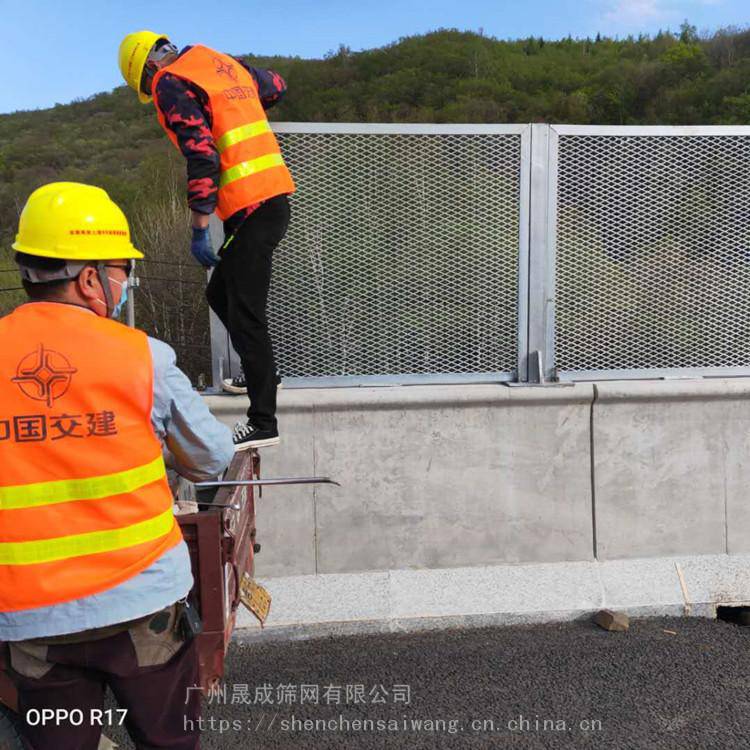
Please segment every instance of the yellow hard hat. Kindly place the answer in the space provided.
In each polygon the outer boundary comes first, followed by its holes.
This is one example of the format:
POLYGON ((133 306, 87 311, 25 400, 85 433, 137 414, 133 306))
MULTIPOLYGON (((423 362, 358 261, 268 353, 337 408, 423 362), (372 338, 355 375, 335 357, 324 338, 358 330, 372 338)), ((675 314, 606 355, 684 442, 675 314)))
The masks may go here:
POLYGON ((122 41, 119 48, 118 58, 120 71, 127 84, 137 92, 140 101, 145 104, 151 101, 152 97, 144 93, 140 87, 143 71, 149 54, 155 43, 161 39, 169 39, 166 35, 144 30, 128 34, 122 41))
POLYGON ((31 255, 73 261, 86 261, 132 259, 139 259, 145 257, 131 243, 128 222, 123 212, 111 199, 104 189, 93 186, 71 182, 54 182, 38 188, 29 197, 21 213, 16 241, 12 245, 14 250, 31 255))

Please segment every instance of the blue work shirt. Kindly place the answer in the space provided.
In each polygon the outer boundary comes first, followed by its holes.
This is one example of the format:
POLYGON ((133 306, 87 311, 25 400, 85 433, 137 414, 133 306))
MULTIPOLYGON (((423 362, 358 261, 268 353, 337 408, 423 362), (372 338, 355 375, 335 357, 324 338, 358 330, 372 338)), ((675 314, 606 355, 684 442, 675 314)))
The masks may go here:
MULTIPOLYGON (((127 621, 155 612, 186 596, 193 584, 189 555, 186 544, 183 540, 138 575, 106 591, 67 602, 34 609, 0 613, 0 640, 13 641, 73 633, 127 621)), ((231 431, 211 414, 200 395, 193 389, 188 379, 176 365, 176 355, 170 346, 155 339, 149 338, 154 370, 154 398, 151 419, 155 432, 162 442, 167 466, 190 480, 199 481, 215 477, 227 467, 234 454, 231 431)))

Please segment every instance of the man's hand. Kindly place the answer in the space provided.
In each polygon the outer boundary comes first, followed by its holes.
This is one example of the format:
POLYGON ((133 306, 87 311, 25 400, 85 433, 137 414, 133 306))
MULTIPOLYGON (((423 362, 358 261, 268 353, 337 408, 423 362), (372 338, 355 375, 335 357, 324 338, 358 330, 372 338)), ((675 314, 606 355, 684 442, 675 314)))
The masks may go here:
POLYGON ((214 253, 210 238, 208 226, 201 228, 193 227, 192 231, 191 252, 194 257, 203 267, 208 268, 214 267, 219 263, 219 259, 214 253))

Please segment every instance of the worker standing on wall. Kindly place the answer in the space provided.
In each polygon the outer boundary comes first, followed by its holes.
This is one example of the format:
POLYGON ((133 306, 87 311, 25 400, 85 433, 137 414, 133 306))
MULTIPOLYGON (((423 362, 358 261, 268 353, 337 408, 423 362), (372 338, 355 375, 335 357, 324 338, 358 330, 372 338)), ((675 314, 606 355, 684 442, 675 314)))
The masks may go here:
MULTIPOLYGON (((159 123, 187 161, 188 202, 192 212, 192 254, 205 267, 215 267, 207 288, 207 301, 229 332, 233 346, 240 357, 250 403, 247 423, 237 423, 234 436, 235 450, 278 444, 279 437, 276 413, 277 372, 268 327, 266 309, 271 277, 273 251, 286 233, 289 220, 288 196, 295 187, 264 112, 282 97, 287 89, 282 77, 271 71, 253 68, 232 57, 198 44, 179 51, 166 36, 143 30, 126 36, 119 47, 119 66, 124 79, 145 104, 153 99, 159 123), (214 212, 224 221, 225 242, 215 254, 208 231, 209 216, 214 212)), ((244 382, 225 383, 233 391, 244 390, 244 382)))
POLYGON ((102 189, 75 183, 53 183, 37 189, 25 203, 13 249, 29 302, 0 319, 0 451, 0 641, 9 641, 10 675, 18 688, 21 735, 33 750, 96 750, 102 728, 88 719, 102 707, 106 683, 127 713, 124 722, 137 747, 191 750, 199 747, 199 732, 184 728, 201 713, 197 685, 196 616, 186 598, 193 584, 189 554, 173 512, 164 463, 193 481, 212 478, 225 469, 234 454, 230 430, 216 421, 176 364, 172 348, 116 321, 127 297, 127 281, 133 260, 144 256, 132 246, 126 217, 102 189), (30 721, 34 709, 79 709, 87 719, 83 723, 30 721))

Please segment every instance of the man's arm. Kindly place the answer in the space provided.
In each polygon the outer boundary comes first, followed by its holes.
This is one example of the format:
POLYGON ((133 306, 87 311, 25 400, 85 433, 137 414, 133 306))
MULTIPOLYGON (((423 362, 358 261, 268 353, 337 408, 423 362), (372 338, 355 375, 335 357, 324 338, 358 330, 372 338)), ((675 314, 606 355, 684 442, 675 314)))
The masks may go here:
POLYGON ((164 115, 167 125, 176 135, 179 147, 187 162, 188 196, 188 204, 193 213, 193 226, 208 226, 208 218, 214 211, 217 203, 220 174, 220 158, 202 105, 197 95, 184 80, 166 73, 159 79, 154 95, 156 104, 164 115))
POLYGON ((271 70, 255 68, 247 64, 239 58, 235 58, 251 75, 255 80, 258 90, 258 94, 263 108, 267 110, 279 102, 285 96, 287 89, 286 82, 279 74, 271 70))
POLYGON ((231 431, 211 414, 202 398, 192 387, 188 379, 176 365, 176 357, 173 349, 163 342, 149 337, 154 370, 154 402, 152 412, 152 425, 170 454, 169 467, 191 481, 203 481, 216 477, 228 466, 234 454, 231 431))

